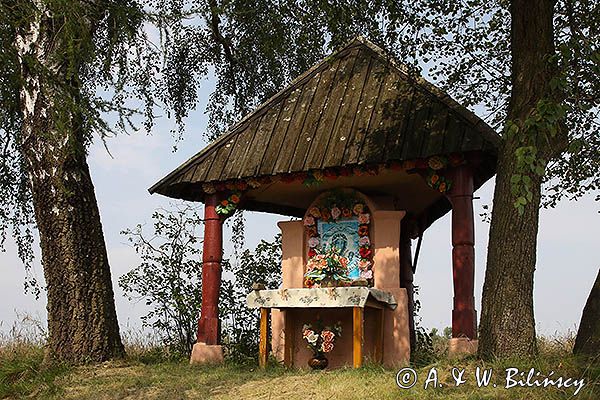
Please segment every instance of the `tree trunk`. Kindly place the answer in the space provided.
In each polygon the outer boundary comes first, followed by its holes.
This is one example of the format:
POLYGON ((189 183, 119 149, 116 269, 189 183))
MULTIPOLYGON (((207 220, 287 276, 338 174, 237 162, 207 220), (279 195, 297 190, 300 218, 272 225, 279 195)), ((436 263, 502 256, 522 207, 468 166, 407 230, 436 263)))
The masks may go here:
POLYGON ((69 81, 65 66, 60 61, 60 55, 53 54, 54 47, 52 30, 55 26, 48 15, 40 11, 39 17, 29 22, 15 43, 20 56, 22 77, 21 104, 23 123, 20 141, 20 148, 27 163, 36 221, 39 232, 42 254, 42 262, 47 289, 48 329, 49 333, 46 360, 78 363, 103 360, 124 355, 124 349, 120 338, 110 271, 94 189, 86 160, 86 141, 82 126, 82 117, 76 110, 79 89, 73 81, 69 81), (58 89, 59 84, 67 88, 68 98, 63 97, 65 92, 58 89), (40 71, 52 71, 50 77, 40 71))
POLYGON ((593 357, 600 357, 600 269, 583 311, 573 351, 576 354, 581 354, 593 357))
MULTIPOLYGON (((515 197, 511 190, 511 176, 523 173, 518 170, 515 153, 516 149, 524 145, 522 136, 516 135, 506 136, 499 154, 486 271, 482 299, 479 344, 479 356, 484 359, 499 357, 526 356, 535 354, 537 350, 533 303, 533 283, 536 257, 541 185, 541 177, 534 173, 530 173, 532 198, 524 207, 522 216, 514 205, 515 197)), ((550 82, 556 73, 547 60, 549 56, 554 54, 553 33, 553 14, 554 0, 512 0, 511 5, 511 18, 512 91, 507 118, 522 129, 524 120, 530 117, 538 102, 551 96, 550 82)), ((533 138, 527 139, 537 147, 539 155, 547 159, 552 156, 550 145, 533 138)))

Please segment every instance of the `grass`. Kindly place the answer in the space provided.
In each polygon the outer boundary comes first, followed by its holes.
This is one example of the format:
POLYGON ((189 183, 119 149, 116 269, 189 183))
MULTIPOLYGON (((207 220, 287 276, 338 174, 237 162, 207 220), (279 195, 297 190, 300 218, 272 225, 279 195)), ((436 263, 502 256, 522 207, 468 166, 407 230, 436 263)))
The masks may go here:
POLYGON ((347 369, 317 372, 287 369, 273 363, 269 369, 261 370, 252 365, 190 366, 186 359, 177 359, 157 348, 128 345, 128 359, 99 364, 75 367, 57 365, 44 367, 42 344, 32 338, 4 340, 0 337, 0 399, 91 399, 95 400, 114 399, 232 399, 236 400, 251 399, 443 399, 457 400, 478 399, 575 399, 600 400, 600 365, 573 357, 570 353, 572 341, 563 339, 540 339, 540 356, 534 360, 513 360, 484 363, 474 359, 450 360, 445 354, 444 340, 438 340, 435 359, 428 364, 415 368, 420 380, 412 389, 402 390, 396 384, 396 371, 370 365, 359 370, 347 369), (584 388, 574 397, 574 388, 505 388, 505 368, 514 367, 524 371, 534 368, 544 374, 555 371, 554 377, 561 376, 586 380, 584 388), (487 387, 477 388, 474 376, 477 367, 494 369, 493 379, 487 387), (424 389, 423 384, 433 367, 442 387, 424 389), (452 375, 453 367, 464 368, 465 383, 456 388, 452 375))

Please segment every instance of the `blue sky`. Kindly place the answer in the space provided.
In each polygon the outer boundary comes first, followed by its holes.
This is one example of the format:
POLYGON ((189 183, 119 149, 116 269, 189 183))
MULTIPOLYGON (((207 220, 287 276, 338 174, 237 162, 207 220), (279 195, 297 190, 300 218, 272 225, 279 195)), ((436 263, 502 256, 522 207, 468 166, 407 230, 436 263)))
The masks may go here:
MULTIPOLYGON (((169 121, 160 118, 151 135, 141 132, 109 139, 108 144, 112 158, 99 140, 90 149, 89 162, 99 204, 115 289, 117 313, 123 331, 139 329, 141 323, 139 318, 144 312, 144 304, 127 302, 116 282, 119 277, 137 265, 139 258, 119 232, 138 223, 149 223, 152 212, 159 207, 167 207, 172 200, 159 195, 150 195, 146 189, 205 146, 203 135, 207 121, 203 111, 206 104, 199 104, 197 110, 191 114, 187 123, 185 136, 177 152, 172 153, 173 140, 168 131, 172 128, 169 121)), ((591 195, 577 202, 562 202, 553 210, 541 210, 537 268, 535 274, 534 305, 538 331, 545 335, 563 334, 576 329, 584 305, 600 265, 597 251, 600 244, 599 204, 594 201, 591 195)), ((451 325, 452 289, 450 218, 449 213, 425 232, 415 282, 420 288, 422 326, 442 328, 451 325)), ((16 255, 14 243, 8 239, 5 253, 0 253, 0 294, 0 330, 8 330, 17 319, 17 315, 25 313, 45 319, 45 298, 36 299, 23 293, 24 270, 16 255)), ((477 192, 474 206, 476 217, 476 302, 479 313, 483 282, 489 225, 478 216, 483 210, 482 205, 491 204, 494 181, 490 181, 477 192)), ((278 231, 276 221, 288 219, 282 216, 259 213, 247 213, 246 244, 252 249, 260 239, 271 239, 278 231)), ((40 281, 44 276, 37 256, 35 272, 40 281)), ((208 84, 201 96, 204 102, 212 88, 208 84)))

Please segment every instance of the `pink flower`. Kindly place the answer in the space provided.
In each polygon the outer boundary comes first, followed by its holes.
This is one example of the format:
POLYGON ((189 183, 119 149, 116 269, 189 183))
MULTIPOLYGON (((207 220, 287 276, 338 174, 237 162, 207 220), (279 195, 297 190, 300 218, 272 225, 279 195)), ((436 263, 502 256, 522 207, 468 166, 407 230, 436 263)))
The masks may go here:
POLYGON ((313 226, 315 223, 314 217, 310 216, 306 216, 304 219, 304 225, 307 226, 313 226))
POLYGON ((334 340, 335 336, 335 334, 331 331, 327 330, 323 330, 325 331, 322 331, 321 336, 325 342, 330 342, 334 340))
POLYGON ((373 278, 373 274, 372 270, 365 270, 360 272, 360 277, 365 279, 369 279, 373 278))
POLYGON ((361 213, 360 215, 359 213, 358 220, 359 224, 369 224, 370 222, 370 214, 366 213, 361 213))
POLYGON ((310 329, 305 329, 303 332, 303 337, 305 340, 308 336, 312 336, 310 335, 314 334, 314 331, 310 329))
POLYGON ((316 248, 319 244, 320 243, 319 238, 315 237, 311 237, 308 241, 308 244, 310 248, 316 248))
POLYGON ((363 271, 367 270, 371 266, 371 262, 366 260, 360 260, 358 266, 361 271, 363 271))
POLYGON ((362 236, 364 237, 360 237, 359 242, 359 246, 369 246, 370 244, 370 240, 368 236, 362 236))
POLYGON ((331 215, 334 220, 337 220, 340 216, 342 212, 341 211, 338 207, 333 207, 331 210, 331 215))
POLYGON ((321 345, 321 350, 325 353, 331 352, 333 350, 334 346, 333 342, 323 342, 322 347, 321 345))

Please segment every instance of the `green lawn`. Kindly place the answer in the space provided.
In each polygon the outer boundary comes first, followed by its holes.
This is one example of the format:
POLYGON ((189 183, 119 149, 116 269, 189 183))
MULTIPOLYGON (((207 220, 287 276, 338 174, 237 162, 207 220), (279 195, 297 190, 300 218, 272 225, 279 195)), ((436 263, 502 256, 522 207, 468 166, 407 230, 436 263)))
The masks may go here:
POLYGON ((396 371, 369 366, 359 370, 348 369, 320 372, 290 370, 274 365, 266 370, 259 370, 254 365, 191 366, 184 360, 169 361, 159 357, 139 356, 124 360, 95 365, 76 367, 42 367, 43 350, 36 347, 0 348, 0 398, 81 399, 236 399, 484 399, 600 399, 600 366, 578 360, 567 354, 545 354, 537 360, 486 364, 472 360, 451 361, 443 360, 417 369, 419 380, 412 389, 401 390, 396 384, 396 371), (543 373, 555 372, 554 377, 559 376, 584 379, 585 386, 577 396, 573 398, 574 388, 504 388, 507 367, 516 367, 524 371, 534 368, 543 373), (494 369, 494 378, 486 388, 476 387, 474 375, 477 366, 494 369), (438 381, 443 387, 424 389, 423 384, 429 372, 434 366, 438 372, 438 381), (465 383, 456 388, 450 372, 453 366, 465 369, 465 383))

